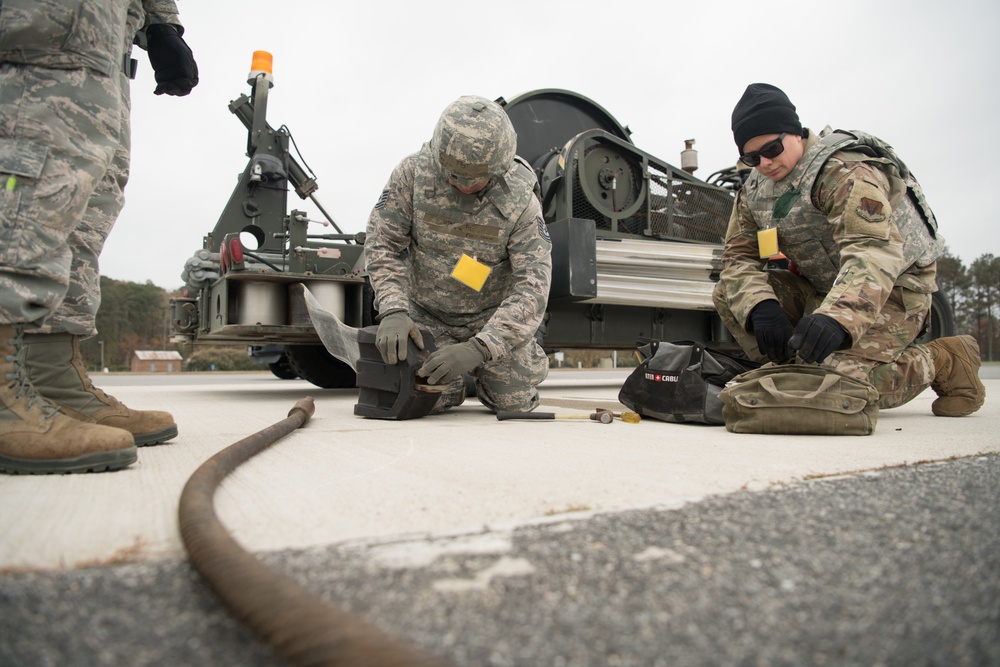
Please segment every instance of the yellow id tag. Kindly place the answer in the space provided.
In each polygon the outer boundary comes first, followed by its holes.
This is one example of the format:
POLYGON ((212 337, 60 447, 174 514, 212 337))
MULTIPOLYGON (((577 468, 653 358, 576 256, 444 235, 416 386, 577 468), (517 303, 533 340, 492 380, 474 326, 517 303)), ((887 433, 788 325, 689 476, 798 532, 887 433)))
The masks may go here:
POLYGON ((757 237, 760 258, 769 258, 778 254, 778 250, 777 227, 758 230, 757 237))
POLYGON ((452 277, 476 291, 480 291, 491 271, 491 268, 479 262, 475 259, 463 253, 451 273, 452 277))

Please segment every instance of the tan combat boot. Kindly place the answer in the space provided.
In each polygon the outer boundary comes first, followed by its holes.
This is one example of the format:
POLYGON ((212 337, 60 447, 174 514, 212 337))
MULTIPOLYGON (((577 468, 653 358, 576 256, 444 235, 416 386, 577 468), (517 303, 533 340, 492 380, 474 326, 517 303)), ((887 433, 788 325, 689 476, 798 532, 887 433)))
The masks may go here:
POLYGON ((42 397, 30 384, 23 362, 22 325, 0 325, 0 472, 29 474, 95 472, 124 468, 137 460, 137 452, 131 434, 122 429, 80 422, 60 413, 57 407, 42 397))
POLYGON ((153 445, 164 442, 176 436, 178 432, 173 418, 168 412, 132 410, 113 397, 94 386, 86 371, 79 350, 79 337, 68 333, 25 334, 26 364, 29 380, 41 395, 58 406, 62 412, 77 420, 121 428, 133 434, 135 446, 153 445))
POLYGON ((934 362, 935 374, 931 387, 940 396, 932 404, 932 412, 938 416, 958 417, 968 415, 976 411, 983 405, 985 398, 985 388, 978 376, 978 372, 981 365, 980 350, 974 337, 966 335, 938 338, 927 344, 934 362))

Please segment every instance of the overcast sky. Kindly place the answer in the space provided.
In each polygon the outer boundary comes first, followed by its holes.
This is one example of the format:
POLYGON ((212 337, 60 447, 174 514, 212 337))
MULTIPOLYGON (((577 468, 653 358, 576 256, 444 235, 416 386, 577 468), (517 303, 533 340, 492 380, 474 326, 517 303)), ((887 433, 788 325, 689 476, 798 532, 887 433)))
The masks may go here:
MULTIPOLYGON (((403 0, 357 2, 178 0, 181 18, 200 70, 200 85, 184 99, 153 95, 154 81, 144 53, 132 89, 133 160, 125 207, 101 257, 102 273, 111 278, 178 288, 182 267, 215 224, 245 165, 246 132, 227 104, 249 90, 246 79, 253 50, 269 50, 274 56, 274 87, 269 98, 268 119, 272 126, 287 125, 319 181, 318 199, 345 232, 363 231, 369 213, 396 162, 428 140, 442 108, 462 94, 513 98, 540 88, 566 89, 590 98, 631 129, 635 146, 677 166, 685 139, 696 138, 701 178, 733 163, 738 155, 730 130, 730 112, 749 82, 769 82, 782 88, 794 102, 804 125, 819 131, 824 125, 869 131, 890 142, 921 182, 952 252, 969 264, 984 253, 1000 254, 996 199, 1000 182, 1000 134, 996 129, 1000 100, 1000 2, 989 0, 694 1, 518 0, 479 3, 403 0)), ((291 193, 289 204, 321 217, 314 207, 291 193)))

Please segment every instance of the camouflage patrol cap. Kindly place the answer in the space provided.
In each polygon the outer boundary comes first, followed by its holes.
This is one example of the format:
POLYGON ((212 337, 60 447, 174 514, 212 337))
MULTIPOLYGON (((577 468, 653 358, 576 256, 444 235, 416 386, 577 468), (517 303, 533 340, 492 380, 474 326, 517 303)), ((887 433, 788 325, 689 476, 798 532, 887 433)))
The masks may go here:
POLYGON ((509 169, 515 156, 517 137, 508 116, 498 104, 480 96, 462 96, 448 106, 441 115, 434 130, 431 146, 443 175, 465 187, 493 177, 500 177, 509 169))

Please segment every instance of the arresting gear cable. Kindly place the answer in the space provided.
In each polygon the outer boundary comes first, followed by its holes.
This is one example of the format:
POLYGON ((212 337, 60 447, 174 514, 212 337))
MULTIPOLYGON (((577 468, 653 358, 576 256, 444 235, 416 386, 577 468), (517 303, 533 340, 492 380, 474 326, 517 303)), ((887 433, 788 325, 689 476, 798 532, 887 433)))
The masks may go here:
POLYGON ((307 397, 296 402, 285 419, 231 445, 203 463, 187 481, 180 497, 179 518, 180 531, 192 565, 237 619, 248 626, 290 664, 298 666, 407 667, 445 667, 443 661, 399 640, 391 638, 375 626, 329 603, 286 576, 267 567, 238 544, 219 519, 214 510, 214 493, 224 478, 238 467, 290 432, 305 425, 315 410, 313 398, 307 397))

